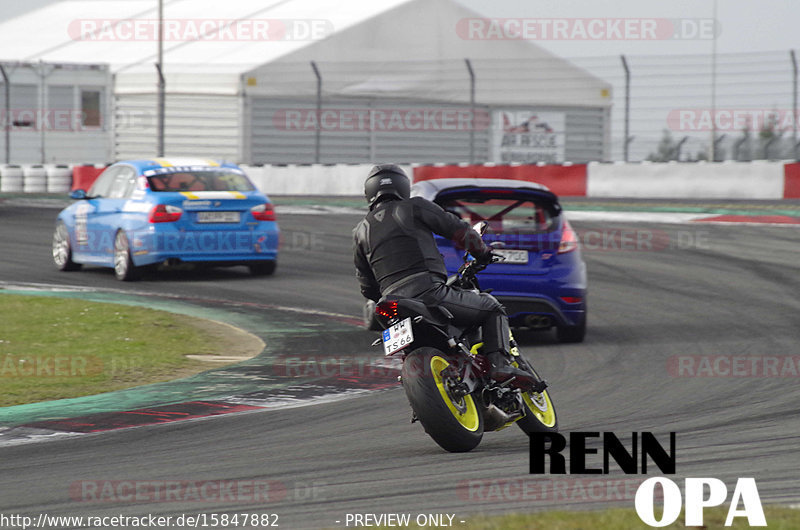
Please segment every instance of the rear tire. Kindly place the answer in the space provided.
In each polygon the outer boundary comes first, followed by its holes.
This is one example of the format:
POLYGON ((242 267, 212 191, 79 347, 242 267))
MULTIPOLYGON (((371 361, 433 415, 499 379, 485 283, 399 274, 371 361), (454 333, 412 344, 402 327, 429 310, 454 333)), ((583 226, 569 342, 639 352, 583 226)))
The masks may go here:
POLYGON ((251 274, 255 276, 268 276, 274 274, 277 264, 278 263, 274 260, 270 261, 267 261, 255 263, 248 265, 251 274))
POLYGON ((73 271, 81 268, 81 264, 75 263, 72 259, 70 236, 69 232, 65 224, 60 220, 56 226, 53 237, 52 248, 53 259, 56 266, 60 271, 73 271))
POLYGON ((128 239, 123 230, 119 230, 116 234, 114 244, 114 269, 115 277, 121 281, 133 281, 138 280, 141 276, 141 269, 134 265, 131 254, 128 239))
POLYGON ((454 363, 436 348, 422 347, 410 353, 405 359, 402 370, 402 382, 411 406, 424 429, 439 446, 450 452, 466 452, 475 448, 480 442, 484 433, 483 417, 477 401, 471 394, 457 399, 448 392, 448 382, 454 380, 445 370, 454 363))

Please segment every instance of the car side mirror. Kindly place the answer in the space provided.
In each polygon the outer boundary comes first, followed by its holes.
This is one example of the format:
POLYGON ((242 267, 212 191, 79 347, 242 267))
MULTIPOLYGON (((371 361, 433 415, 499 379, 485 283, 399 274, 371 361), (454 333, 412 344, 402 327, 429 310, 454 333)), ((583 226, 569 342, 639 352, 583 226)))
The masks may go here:
POLYGON ((81 189, 77 189, 72 191, 69 195, 70 198, 74 200, 84 200, 88 199, 88 196, 85 190, 81 189))

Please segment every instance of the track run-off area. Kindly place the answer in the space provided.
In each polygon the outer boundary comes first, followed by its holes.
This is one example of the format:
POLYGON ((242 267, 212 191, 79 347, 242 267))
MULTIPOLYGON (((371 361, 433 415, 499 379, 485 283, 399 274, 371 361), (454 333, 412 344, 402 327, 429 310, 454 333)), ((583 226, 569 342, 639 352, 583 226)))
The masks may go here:
MULTIPOLYGON (((485 435, 480 447, 468 454, 445 454, 411 418, 405 395, 388 370, 370 371, 367 385, 360 368, 381 357, 380 349, 369 347, 377 334, 359 328, 362 304, 352 266, 351 231, 361 214, 348 207, 312 208, 276 201, 283 241, 274 277, 252 278, 245 268, 163 271, 135 283, 117 283, 110 269, 91 268, 63 274, 52 265, 50 242, 57 209, 48 203, 0 201, 0 285, 9 291, 61 291, 64 295, 164 308, 228 322, 260 337, 268 345, 262 355, 199 382, 165 384, 154 393, 107 396, 75 414, 113 423, 118 416, 95 414, 137 410, 157 419, 115 425, 131 428, 81 428, 45 407, 26 417, 0 410, 0 429, 40 422, 39 431, 29 426, 22 437, 0 438, 0 512, 7 514, 91 515, 276 514, 282 528, 343 527, 348 514, 451 514, 455 526, 473 514, 633 506, 633 495, 644 476, 611 471, 608 475, 529 475, 528 439, 516 427, 485 435), (224 403, 227 414, 181 412, 187 421, 160 421, 158 403, 224 403), (324 363, 325 355, 348 359, 341 374, 288 373, 310 359, 324 363)), ((775 218, 776 224, 743 222, 692 222, 690 218, 601 215, 600 208, 578 207, 572 223, 582 237, 589 276, 589 328, 584 344, 558 345, 552 333, 519 333, 522 352, 548 380, 562 431, 612 431, 625 440, 632 432, 653 432, 663 442, 676 432, 677 474, 671 478, 717 477, 732 489, 738 477, 755 477, 764 504, 796 505, 800 500, 797 455, 800 341, 800 229, 775 218)), ((770 210, 756 203, 734 206, 749 213, 770 210)))

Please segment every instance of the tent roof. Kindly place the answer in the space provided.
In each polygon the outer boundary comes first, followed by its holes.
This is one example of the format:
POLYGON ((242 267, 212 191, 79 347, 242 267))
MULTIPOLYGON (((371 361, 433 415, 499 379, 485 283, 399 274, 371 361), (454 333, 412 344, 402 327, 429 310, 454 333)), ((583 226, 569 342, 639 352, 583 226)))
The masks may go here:
MULTIPOLYGON (((167 91, 235 94, 246 84, 249 93, 272 96, 303 96, 315 94, 316 80, 309 61, 316 61, 324 79, 323 88, 325 96, 370 96, 462 102, 469 100, 469 74, 463 59, 470 58, 476 75, 476 101, 480 104, 579 106, 607 107, 611 105, 610 84, 533 44, 519 40, 469 40, 458 29, 459 22, 479 16, 451 0, 232 0, 164 0, 164 18, 168 27, 163 49, 167 91), (308 39, 303 31, 313 27, 318 34, 308 39)), ((155 88, 157 2, 153 0, 64 0, 0 24, 0 48, 13 55, 5 59, 25 61, 108 63, 117 77, 116 91, 152 93, 155 88)))

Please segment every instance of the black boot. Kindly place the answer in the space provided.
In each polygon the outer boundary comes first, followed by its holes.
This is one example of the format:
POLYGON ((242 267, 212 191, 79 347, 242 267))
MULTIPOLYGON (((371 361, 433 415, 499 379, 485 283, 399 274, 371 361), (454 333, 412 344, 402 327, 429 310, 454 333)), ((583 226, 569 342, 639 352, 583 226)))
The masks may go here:
POLYGON ((490 377, 499 383, 502 383, 510 379, 515 378, 511 383, 512 387, 519 388, 524 391, 531 390, 537 381, 534 376, 530 373, 510 365, 509 357, 501 351, 496 351, 486 354, 491 366, 490 373, 490 377))

